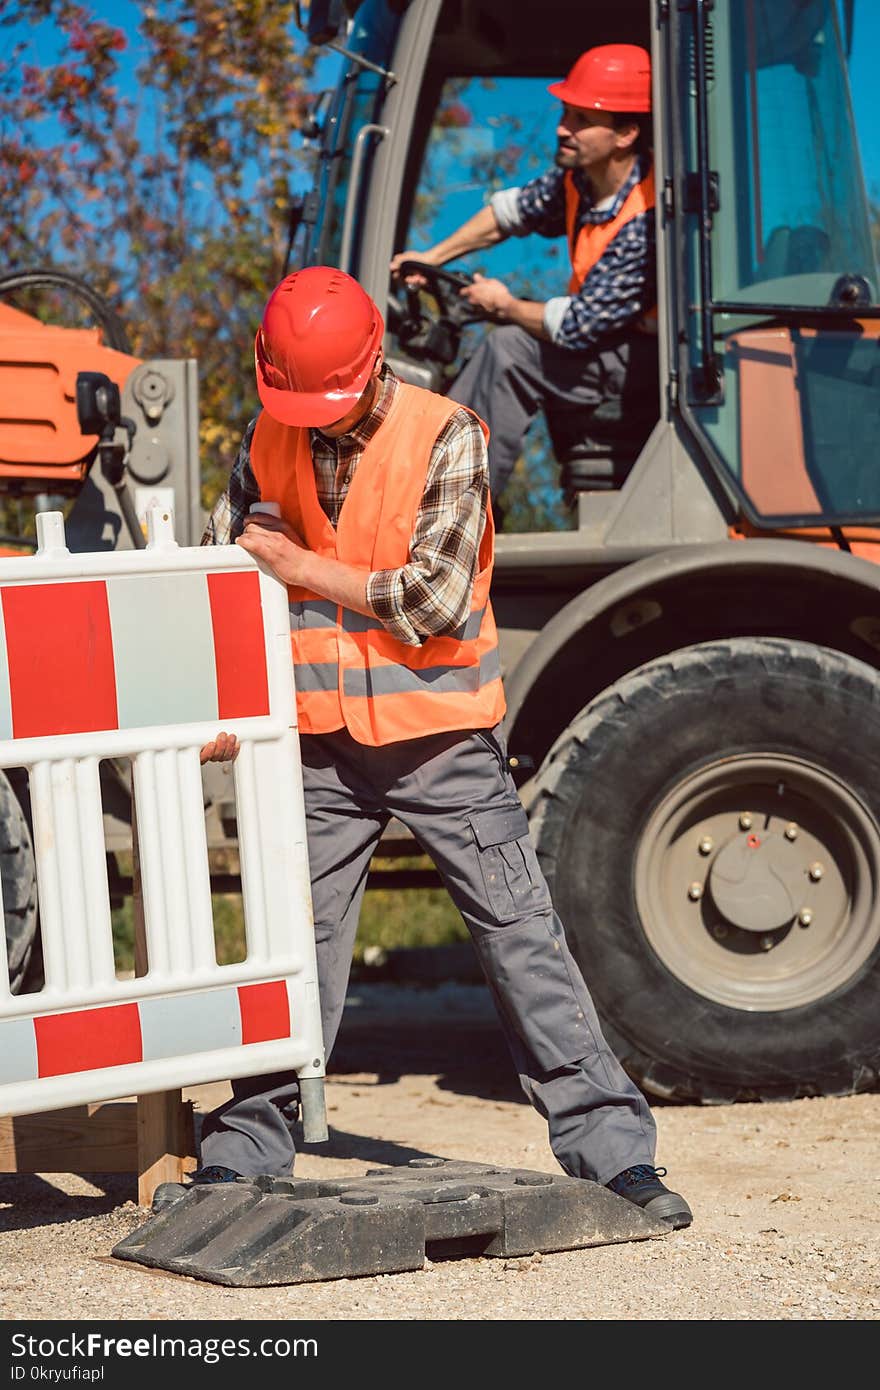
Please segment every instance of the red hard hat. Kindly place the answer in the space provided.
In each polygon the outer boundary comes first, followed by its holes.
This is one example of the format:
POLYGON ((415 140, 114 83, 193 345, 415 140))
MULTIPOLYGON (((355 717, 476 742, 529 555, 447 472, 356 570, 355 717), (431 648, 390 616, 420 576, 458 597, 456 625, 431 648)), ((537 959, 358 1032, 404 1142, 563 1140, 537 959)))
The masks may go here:
POLYGON ((255 364, 259 398, 269 414, 284 425, 320 427, 340 421, 358 401, 367 386, 384 334, 384 321, 376 305, 354 278, 332 267, 319 266, 298 270, 281 281, 268 300, 255 341, 255 364))
POLYGON ((642 47, 626 44, 609 44, 588 50, 580 56, 564 80, 549 86, 549 92, 567 105, 616 113, 649 112, 651 108, 651 66, 649 53, 642 47))

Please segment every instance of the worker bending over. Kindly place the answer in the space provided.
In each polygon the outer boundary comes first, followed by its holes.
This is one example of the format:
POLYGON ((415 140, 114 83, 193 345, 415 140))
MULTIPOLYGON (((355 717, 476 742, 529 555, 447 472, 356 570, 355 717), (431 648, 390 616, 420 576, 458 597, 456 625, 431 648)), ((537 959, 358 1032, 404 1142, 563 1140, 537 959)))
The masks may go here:
MULTIPOLYGON (((256 341, 257 384, 263 410, 248 428, 226 492, 215 507, 204 540, 213 544, 238 543, 288 586, 323 1033, 328 1056, 338 1033, 369 862, 391 817, 398 817, 432 859, 474 939, 524 1091, 548 1121, 551 1149, 566 1173, 604 1183, 676 1228, 691 1223, 689 1205, 661 1183, 654 1165, 655 1127, 648 1104, 609 1050, 586 987, 572 957, 529 838, 527 818, 508 769, 501 723, 505 708, 490 590, 494 530, 488 495, 486 427, 476 415, 447 399, 399 380, 382 359, 382 314, 356 281, 331 267, 311 267, 284 278, 268 301, 256 341), (248 510, 261 500, 280 504, 281 518, 248 510)), ((296 1102, 297 1080, 293 1074, 236 1081, 232 1100, 205 1118, 197 1183, 290 1172, 296 1155, 285 1108, 296 1102)), ((234 757, 237 741, 224 733, 202 750, 202 761, 234 757)))

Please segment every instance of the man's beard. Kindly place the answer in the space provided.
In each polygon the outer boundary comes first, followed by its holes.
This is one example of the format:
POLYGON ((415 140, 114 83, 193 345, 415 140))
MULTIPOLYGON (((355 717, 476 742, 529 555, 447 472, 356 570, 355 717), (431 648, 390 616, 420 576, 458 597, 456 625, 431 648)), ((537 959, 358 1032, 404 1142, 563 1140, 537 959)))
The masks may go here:
POLYGON ((568 147, 557 145, 554 158, 556 166, 566 168, 573 167, 576 160, 576 151, 568 147))

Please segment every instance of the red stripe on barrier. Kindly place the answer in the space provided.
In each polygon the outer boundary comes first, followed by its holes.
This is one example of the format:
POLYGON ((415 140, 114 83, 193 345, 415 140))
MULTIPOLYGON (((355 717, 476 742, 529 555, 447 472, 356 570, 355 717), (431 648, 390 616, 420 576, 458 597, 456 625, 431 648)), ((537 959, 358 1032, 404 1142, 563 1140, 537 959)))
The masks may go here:
POLYGON ((218 714, 220 720, 269 714, 269 700, 262 610, 258 573, 208 574, 207 579, 213 631, 218 693, 218 714))
POLYGON ((238 987, 238 993, 241 1018, 242 1045, 290 1037, 291 1025, 287 988, 284 982, 269 982, 238 987))
POLYGON ((142 1041, 138 1005, 131 1003, 39 1017, 34 1020, 38 1060, 39 1077, 55 1076, 143 1061, 142 1041))
POLYGON ((116 729, 118 724, 114 661, 106 584, 100 581, 9 586, 0 590, 6 634, 9 671, 13 737, 22 738, 116 729))

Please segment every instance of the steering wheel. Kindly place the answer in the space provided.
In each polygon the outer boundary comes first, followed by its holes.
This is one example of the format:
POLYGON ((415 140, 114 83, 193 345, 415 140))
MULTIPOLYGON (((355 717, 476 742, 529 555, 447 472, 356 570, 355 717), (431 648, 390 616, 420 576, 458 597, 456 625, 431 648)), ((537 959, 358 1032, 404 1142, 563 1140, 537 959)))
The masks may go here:
POLYGON ((400 345, 413 357, 429 359, 447 366, 455 361, 459 351, 462 328, 468 324, 491 319, 491 314, 472 306, 458 294, 461 289, 473 283, 473 277, 465 273, 450 271, 415 260, 404 260, 398 270, 397 299, 391 301, 393 326, 400 345), (417 274, 426 282, 424 286, 407 285, 405 277, 417 274), (425 301, 426 293, 434 302, 437 311, 431 312, 425 301))

